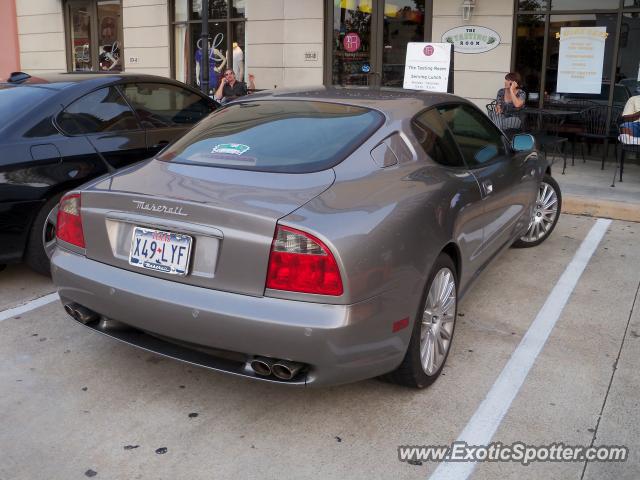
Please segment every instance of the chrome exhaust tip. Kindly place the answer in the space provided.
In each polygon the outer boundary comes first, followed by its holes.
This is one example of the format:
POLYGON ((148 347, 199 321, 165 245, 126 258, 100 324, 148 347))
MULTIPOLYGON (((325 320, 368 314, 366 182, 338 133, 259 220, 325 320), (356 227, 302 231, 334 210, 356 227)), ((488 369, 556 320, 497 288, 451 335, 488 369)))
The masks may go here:
POLYGON ((75 319, 75 312, 71 304, 65 304, 64 307, 64 309, 68 315, 69 315, 75 319))
POLYGON ((86 324, 98 318, 98 314, 78 304, 74 303, 64 304, 65 311, 76 320, 81 323, 86 324))
POLYGON ((98 318, 98 315, 94 312, 80 305, 75 305, 76 320, 84 324, 88 323, 98 318))
POLYGON ((273 364, 272 370, 273 375, 282 380, 290 380, 294 378, 300 371, 304 366, 303 364, 296 362, 289 361, 285 360, 280 360, 273 364))
POLYGON ((268 376, 272 374, 272 369, 273 361, 267 358, 261 357, 256 357, 250 362, 250 366, 257 375, 264 376, 268 376))

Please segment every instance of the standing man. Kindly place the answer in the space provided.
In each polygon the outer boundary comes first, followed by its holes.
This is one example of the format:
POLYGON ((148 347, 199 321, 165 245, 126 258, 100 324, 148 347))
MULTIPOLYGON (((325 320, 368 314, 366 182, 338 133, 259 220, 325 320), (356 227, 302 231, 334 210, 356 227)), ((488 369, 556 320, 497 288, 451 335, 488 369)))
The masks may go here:
MULTIPOLYGON (((235 74, 232 69, 226 69, 224 75, 220 84, 214 95, 215 99, 224 103, 228 102, 242 96, 248 95, 247 84, 236 79, 235 74)), ((254 81, 254 77, 251 73, 249 76, 249 87, 251 90, 255 89, 254 81)))

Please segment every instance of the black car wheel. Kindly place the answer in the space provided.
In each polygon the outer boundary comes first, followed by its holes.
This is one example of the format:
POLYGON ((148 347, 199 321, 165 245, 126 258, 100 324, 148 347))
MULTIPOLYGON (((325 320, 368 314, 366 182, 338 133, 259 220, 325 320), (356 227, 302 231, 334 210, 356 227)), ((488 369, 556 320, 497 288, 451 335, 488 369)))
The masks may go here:
POLYGON ((61 193, 49 199, 43 206, 38 213, 32 225, 25 253, 25 261, 33 270, 46 276, 50 276, 50 258, 55 247, 56 239, 56 229, 58 206, 59 201, 63 194, 61 193))
POLYGON ((539 188, 535 206, 527 232, 513 244, 514 247, 521 248, 533 247, 538 245, 545 241, 553 231, 558 221, 560 215, 562 203, 562 198, 560 188, 557 182, 550 175, 545 174, 539 188))
POLYGON ((457 312, 457 291, 458 285, 455 265, 450 257, 443 253, 437 259, 427 282, 420 310, 417 314, 409 346, 402 363, 396 370, 388 374, 384 378, 401 385, 416 388, 424 388, 436 381, 442 371, 451 348, 457 312))

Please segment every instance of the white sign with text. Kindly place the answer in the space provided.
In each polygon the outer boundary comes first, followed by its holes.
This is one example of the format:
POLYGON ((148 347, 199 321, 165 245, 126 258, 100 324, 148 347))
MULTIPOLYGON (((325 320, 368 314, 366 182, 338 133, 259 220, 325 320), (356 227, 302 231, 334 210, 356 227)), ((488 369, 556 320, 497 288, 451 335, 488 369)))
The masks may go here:
POLYGON ((606 27, 561 27, 560 33, 556 35, 560 43, 558 65, 558 71, 556 91, 560 93, 579 93, 600 94, 602 85, 604 55, 607 36, 606 27))
POLYGON ((409 42, 407 48, 403 88, 407 89, 440 92, 447 92, 451 54, 451 43, 435 43, 409 42))

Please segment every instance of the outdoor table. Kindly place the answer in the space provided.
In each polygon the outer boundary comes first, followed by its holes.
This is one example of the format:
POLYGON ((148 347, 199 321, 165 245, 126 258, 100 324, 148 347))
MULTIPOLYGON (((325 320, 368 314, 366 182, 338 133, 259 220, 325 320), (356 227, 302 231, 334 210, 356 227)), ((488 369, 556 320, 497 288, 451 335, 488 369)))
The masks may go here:
MULTIPOLYGON (((565 119, 573 115, 580 114, 580 111, 574 110, 550 108, 527 107, 519 111, 520 115, 529 116, 536 116, 537 118, 533 132, 537 142, 541 142, 545 145, 553 145, 556 152, 560 155, 560 144, 568 140, 568 137, 560 137, 560 128, 564 120, 557 119, 557 121, 553 121, 550 129, 545 129, 543 121, 543 117, 562 117, 565 119)), ((566 168, 566 152, 563 156, 563 168, 562 172, 564 175, 566 168)), ((574 161, 574 155, 575 147, 572 142, 572 164, 574 161)), ((578 133, 576 132, 564 132, 567 133, 578 133)))

